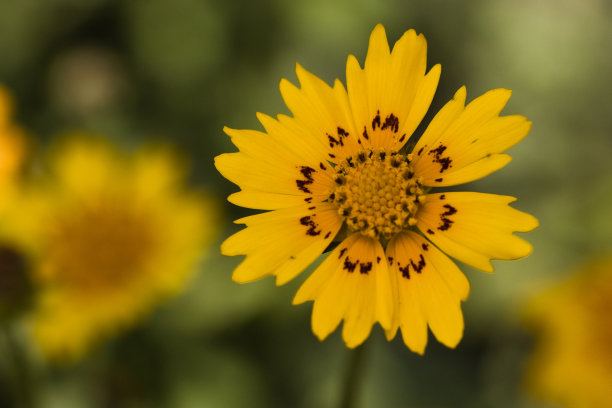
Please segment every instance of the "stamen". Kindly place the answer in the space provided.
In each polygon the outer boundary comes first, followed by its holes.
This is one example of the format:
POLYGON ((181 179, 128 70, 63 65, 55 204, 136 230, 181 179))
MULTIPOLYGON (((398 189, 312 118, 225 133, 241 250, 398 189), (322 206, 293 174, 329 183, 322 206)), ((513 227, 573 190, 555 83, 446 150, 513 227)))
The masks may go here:
POLYGON ((345 218, 347 225, 351 230, 360 232, 364 235, 374 238, 384 237, 388 239, 398 232, 416 225, 416 214, 425 197, 421 178, 416 178, 408 155, 379 150, 377 151, 361 152, 340 163, 335 167, 336 175, 336 186, 329 196, 329 200, 336 205, 339 214, 345 218))

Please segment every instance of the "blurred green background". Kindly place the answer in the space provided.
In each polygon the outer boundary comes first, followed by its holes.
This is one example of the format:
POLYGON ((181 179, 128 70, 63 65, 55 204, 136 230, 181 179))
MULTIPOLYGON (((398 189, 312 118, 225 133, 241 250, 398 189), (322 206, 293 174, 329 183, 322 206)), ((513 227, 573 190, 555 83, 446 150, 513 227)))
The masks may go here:
MULTIPOLYGON (((231 1, 193 0, 5 0, 0 3, 0 82, 12 91, 18 104, 17 122, 27 128, 37 149, 68 130, 86 130, 131 147, 150 140, 174 143, 192 166, 191 183, 208 189, 224 206, 224 230, 186 292, 158 308, 147 321, 93 352, 76 366, 67 368, 31 367, 35 388, 41 407, 333 407, 337 404, 349 354, 337 332, 321 344, 310 331, 310 305, 291 306, 291 298, 308 271, 288 285, 276 288, 272 278, 241 286, 230 281, 231 271, 241 259, 221 257, 217 248, 222 239, 237 230, 230 221, 249 212, 226 203, 225 196, 238 189, 215 172, 212 159, 220 153, 234 150, 221 127, 259 128, 254 112, 288 113, 277 88, 282 77, 295 81, 295 61, 327 81, 343 77, 347 55, 353 53, 363 62, 370 32, 377 22, 384 23, 391 44, 409 27, 427 36, 429 65, 442 63, 442 77, 427 121, 465 83, 469 100, 497 86, 514 90, 505 114, 523 114, 535 123, 529 136, 509 152, 515 158, 507 168, 464 189, 517 196, 515 207, 539 217, 541 228, 524 236, 536 248, 530 257, 516 262, 495 262, 496 273, 489 276, 462 265, 473 287, 465 306, 466 334, 456 350, 446 349, 431 338, 425 357, 412 354, 399 339, 387 344, 378 325, 366 343, 365 373, 359 384, 360 407, 546 407, 523 391, 522 375, 534 339, 522 326, 521 314, 526 300, 593 258, 612 251, 612 84, 611 75, 612 3, 604 0, 406 1, 395 0, 231 1)), ((0 356, 0 406, 11 406, 7 356, 0 356)))

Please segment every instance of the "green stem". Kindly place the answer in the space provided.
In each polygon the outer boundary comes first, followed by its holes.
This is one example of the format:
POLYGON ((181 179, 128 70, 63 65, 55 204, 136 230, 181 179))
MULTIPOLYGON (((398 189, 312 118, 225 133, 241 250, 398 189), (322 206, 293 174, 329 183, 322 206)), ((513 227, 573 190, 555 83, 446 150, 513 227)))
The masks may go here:
POLYGON ((12 387, 15 407, 24 408, 34 408, 33 399, 28 359, 19 337, 14 323, 5 323, 2 328, 6 346, 12 368, 12 387))
POLYGON ((364 362, 366 353, 365 350, 366 349, 365 345, 362 345, 351 351, 347 361, 347 369, 343 386, 339 408, 355 408, 358 397, 357 393, 359 390, 359 385, 363 370, 364 362))

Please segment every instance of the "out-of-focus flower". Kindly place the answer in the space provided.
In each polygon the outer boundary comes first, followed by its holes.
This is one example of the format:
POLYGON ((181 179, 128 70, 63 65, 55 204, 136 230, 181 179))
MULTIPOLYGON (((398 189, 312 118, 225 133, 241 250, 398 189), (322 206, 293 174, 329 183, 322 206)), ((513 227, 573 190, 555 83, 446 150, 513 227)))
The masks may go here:
POLYGON ((364 70, 353 55, 347 61, 347 91, 338 79, 331 87, 298 65, 297 74, 301 89, 282 79, 280 90, 294 117, 279 115, 277 120, 261 114, 258 118, 266 131, 224 129, 240 151, 216 157, 216 167, 227 178, 242 188, 228 199, 239 206, 271 211, 237 220, 247 227, 222 243, 223 254, 247 256, 234 272, 233 279, 244 283, 275 274, 278 285, 293 279, 335 240, 341 242, 304 283, 294 298, 294 304, 314 300, 311 329, 323 340, 344 320, 343 339, 348 347, 356 347, 368 337, 374 323, 379 322, 391 340, 400 327, 405 344, 415 352, 424 353, 428 325, 438 340, 451 348, 457 345, 463 334, 463 319, 460 303, 468 297, 469 283, 461 271, 444 253, 484 271, 492 272, 491 259, 516 259, 530 254, 531 246, 512 232, 533 230, 538 224, 535 218, 510 207, 513 197, 469 192, 428 193, 431 188, 452 186, 479 179, 505 166, 512 158, 503 152, 524 138, 532 125, 522 116, 498 116, 510 97, 510 90, 497 89, 480 96, 466 106, 466 89, 462 86, 436 116, 417 143, 406 144, 429 108, 441 74, 439 64, 426 73, 426 42, 424 37, 408 30, 390 51, 384 28, 379 24, 372 32, 364 70))
POLYGON ((529 362, 526 377, 526 384, 533 393, 544 400, 560 404, 565 407, 574 408, 612 407, 612 395, 609 388, 612 383, 612 321, 609 316, 612 309, 612 257, 590 264, 560 285, 538 296, 529 304, 526 312, 529 323, 536 332, 537 342, 529 362))
POLYGON ((94 343, 132 324, 162 299, 178 292, 184 285, 210 239, 217 209, 208 198, 184 188, 182 166, 163 148, 143 149, 133 156, 123 155, 100 140, 76 135, 53 148, 49 162, 50 175, 24 192, 11 215, 10 232, 31 252, 33 275, 40 293, 33 319, 33 334, 46 359, 61 362, 76 360, 94 343))

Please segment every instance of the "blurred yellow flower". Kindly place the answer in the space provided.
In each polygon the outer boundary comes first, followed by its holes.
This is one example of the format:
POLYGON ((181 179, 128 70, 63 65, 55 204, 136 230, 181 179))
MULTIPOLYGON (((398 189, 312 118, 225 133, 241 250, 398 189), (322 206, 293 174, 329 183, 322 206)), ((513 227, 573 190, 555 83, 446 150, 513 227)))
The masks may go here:
POLYGON ((297 74, 301 89, 282 79, 279 89, 293 116, 279 115, 277 120, 259 113, 258 118, 266 131, 224 129, 240 151, 216 157, 216 167, 225 177, 242 188, 228 199, 239 206, 270 211, 235 221, 248 226, 222 243, 223 254, 247 256, 234 272, 233 279, 243 283, 274 274, 278 285, 291 280, 313 261, 334 241, 342 241, 306 281, 293 299, 295 304, 313 300, 312 329, 323 340, 344 320, 343 339, 348 347, 358 346, 369 336, 372 326, 378 321, 391 339, 401 327, 404 342, 411 350, 423 354, 427 341, 427 326, 442 344, 455 348, 463 335, 463 319, 460 303, 468 297, 470 283, 444 252, 483 271, 492 272, 491 259, 516 259, 530 254, 531 246, 512 232, 533 230, 538 224, 535 218, 510 207, 513 197, 469 192, 428 193, 431 188, 452 186, 479 179, 505 166, 512 158, 503 152, 524 138, 532 125, 522 116, 499 116, 512 92, 498 88, 479 97, 466 106, 466 88, 461 86, 452 100, 443 107, 417 142, 406 144, 428 110, 438 83, 441 68, 437 64, 426 74, 426 42, 424 37, 408 30, 390 51, 384 28, 380 24, 372 31, 364 69, 351 54, 346 67, 347 88, 337 79, 333 88, 298 65, 297 74))
POLYGON ((609 389, 612 382, 612 321, 609 316, 612 309, 612 257, 589 265, 560 285, 540 295, 531 302, 527 311, 529 322, 536 332, 537 342, 529 363, 526 378, 527 386, 534 394, 547 401, 557 403, 564 407, 575 408, 612 407, 612 394, 609 389))
POLYGON ((11 232, 32 254, 34 261, 34 278, 40 289, 40 298, 34 314, 33 333, 45 357, 50 360, 63 362, 77 359, 94 343, 133 323, 162 299, 178 292, 184 285, 210 239, 217 210, 209 198, 184 190, 182 166, 165 150, 160 148, 143 149, 133 156, 122 155, 103 142, 79 135, 75 135, 53 149, 49 163, 50 174, 46 179, 25 191, 16 204, 9 227, 11 232))

